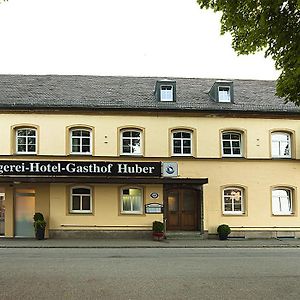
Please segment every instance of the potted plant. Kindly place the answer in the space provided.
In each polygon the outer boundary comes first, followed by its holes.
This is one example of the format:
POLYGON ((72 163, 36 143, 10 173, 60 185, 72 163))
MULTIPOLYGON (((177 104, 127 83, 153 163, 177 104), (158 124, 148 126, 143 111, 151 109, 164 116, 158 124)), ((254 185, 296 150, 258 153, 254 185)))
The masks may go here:
POLYGON ((36 239, 41 240, 43 240, 45 235, 45 232, 46 222, 42 213, 36 212, 38 213, 35 213, 33 219, 34 221, 33 226, 34 224, 35 234, 36 239))
POLYGON ((230 229, 229 225, 225 224, 222 224, 218 226, 217 230, 219 237, 220 240, 225 240, 227 239, 229 234, 231 233, 231 229, 230 229))
POLYGON ((154 221, 152 227, 152 232, 153 240, 155 240, 159 241, 164 239, 165 238, 164 229, 164 224, 162 222, 158 221, 154 221))

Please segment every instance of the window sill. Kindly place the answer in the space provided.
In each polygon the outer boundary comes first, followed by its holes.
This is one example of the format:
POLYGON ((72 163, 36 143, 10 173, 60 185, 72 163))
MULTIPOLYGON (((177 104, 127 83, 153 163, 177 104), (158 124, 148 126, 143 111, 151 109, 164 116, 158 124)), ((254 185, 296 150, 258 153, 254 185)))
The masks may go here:
POLYGON ((70 211, 69 214, 77 214, 92 215, 93 214, 92 211, 70 211))
POLYGON ((295 213, 272 213, 272 216, 276 216, 274 217, 279 216, 295 216, 295 213))
POLYGON ((27 155, 25 156, 33 155, 37 155, 37 152, 17 152, 13 154, 16 155, 27 155))
POLYGON ((131 154, 121 153, 120 156, 124 156, 135 157, 142 157, 145 155, 141 154, 131 154))
POLYGON ((120 212, 120 215, 127 216, 141 216, 146 215, 142 212, 120 212))
POLYGON ((243 212, 228 212, 224 213, 223 211, 223 216, 245 216, 247 215, 243 212))
POLYGON ((194 155, 190 154, 173 154, 170 156, 175 157, 194 157, 194 155))
POLYGON ((246 158, 244 156, 240 155, 222 155, 222 158, 246 158))
POLYGON ((92 156, 92 153, 69 153, 69 155, 74 156, 78 155, 81 156, 92 156))

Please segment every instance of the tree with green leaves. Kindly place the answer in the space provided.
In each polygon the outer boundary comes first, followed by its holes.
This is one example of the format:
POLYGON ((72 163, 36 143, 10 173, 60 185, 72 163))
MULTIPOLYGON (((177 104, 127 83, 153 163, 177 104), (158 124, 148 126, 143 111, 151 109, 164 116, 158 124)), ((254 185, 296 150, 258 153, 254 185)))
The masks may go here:
POLYGON ((261 50, 265 51, 265 57, 270 56, 275 62, 275 68, 282 71, 277 81, 276 90, 276 94, 281 97, 300 106, 300 0, 196 0, 201 8, 212 9, 216 12, 222 12, 221 23, 221 34, 228 32, 232 35, 232 48, 239 54, 252 54, 261 50))

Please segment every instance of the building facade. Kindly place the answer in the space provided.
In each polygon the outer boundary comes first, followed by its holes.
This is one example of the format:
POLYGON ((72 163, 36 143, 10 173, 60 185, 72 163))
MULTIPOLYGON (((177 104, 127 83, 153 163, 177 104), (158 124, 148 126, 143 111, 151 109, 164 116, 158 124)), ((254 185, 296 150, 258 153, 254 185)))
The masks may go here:
POLYGON ((165 221, 167 231, 196 231, 206 237, 215 235, 217 226, 226 222, 232 229, 232 236, 247 237, 265 237, 300 236, 299 171, 300 148, 299 143, 300 126, 299 115, 300 109, 274 96, 274 82, 270 81, 195 79, 174 78, 167 80, 156 78, 75 76, 40 76, 0 75, 0 235, 6 237, 30 237, 34 236, 32 216, 36 212, 43 213, 47 222, 47 235, 51 237, 73 237, 131 235, 149 235, 154 220, 165 221))

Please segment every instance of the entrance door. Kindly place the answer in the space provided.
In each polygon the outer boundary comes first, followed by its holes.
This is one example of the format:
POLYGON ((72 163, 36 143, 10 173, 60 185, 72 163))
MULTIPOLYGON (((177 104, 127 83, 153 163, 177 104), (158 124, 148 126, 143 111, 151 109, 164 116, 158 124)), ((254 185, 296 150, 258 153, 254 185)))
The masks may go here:
POLYGON ((198 218, 199 214, 198 210, 198 195, 197 191, 193 190, 185 189, 175 189, 167 191, 167 230, 188 230, 192 231, 194 230, 198 230, 198 218))
POLYGON ((5 195, 4 193, 0 193, 0 236, 4 236, 5 234, 5 195))
POLYGON ((33 217, 35 212, 35 189, 16 189, 15 194, 15 237, 34 237, 33 217))

